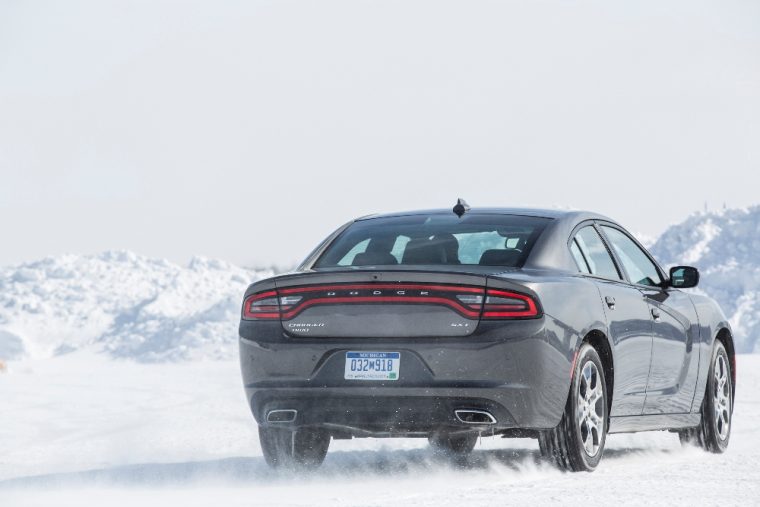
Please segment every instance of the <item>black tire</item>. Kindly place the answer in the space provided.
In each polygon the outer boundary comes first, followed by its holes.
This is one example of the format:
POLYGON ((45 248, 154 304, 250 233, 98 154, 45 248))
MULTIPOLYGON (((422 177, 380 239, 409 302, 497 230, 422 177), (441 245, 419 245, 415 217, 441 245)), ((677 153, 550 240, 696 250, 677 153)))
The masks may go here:
POLYGON ((472 452, 477 442, 479 435, 475 433, 451 434, 443 433, 434 433, 428 436, 428 440, 432 448, 437 452, 453 455, 466 455, 472 452))
POLYGON ((607 389, 602 362, 597 352, 591 345, 584 343, 578 353, 572 379, 570 391, 563 416, 558 426, 550 430, 542 431, 539 435, 539 448, 543 457, 554 462, 559 468, 570 471, 593 471, 599 463, 603 455, 608 423, 608 406, 607 389))
POLYGON ((325 459, 331 439, 330 434, 323 430, 314 428, 301 428, 294 430, 259 426, 259 438, 264 457, 268 465, 274 468, 302 468, 313 469, 319 467, 325 459))
POLYGON ((721 342, 716 340, 713 349, 705 393, 700 412, 701 414, 700 425, 694 428, 679 431, 679 439, 683 445, 697 445, 709 452, 716 453, 722 453, 727 449, 730 438, 733 406, 733 375, 731 363, 725 348, 721 342))

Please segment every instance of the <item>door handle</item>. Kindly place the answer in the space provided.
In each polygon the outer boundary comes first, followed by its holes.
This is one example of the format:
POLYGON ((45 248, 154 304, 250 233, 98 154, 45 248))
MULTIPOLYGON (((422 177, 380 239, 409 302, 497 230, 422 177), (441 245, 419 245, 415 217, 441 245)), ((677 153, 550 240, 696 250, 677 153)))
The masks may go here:
POLYGON ((606 296, 605 299, 607 305, 610 309, 614 309, 615 307, 616 301, 615 303, 615 298, 610 296, 606 296))
POLYGON ((661 315, 659 310, 655 308, 652 308, 651 311, 652 316, 655 322, 659 322, 660 320, 661 315))

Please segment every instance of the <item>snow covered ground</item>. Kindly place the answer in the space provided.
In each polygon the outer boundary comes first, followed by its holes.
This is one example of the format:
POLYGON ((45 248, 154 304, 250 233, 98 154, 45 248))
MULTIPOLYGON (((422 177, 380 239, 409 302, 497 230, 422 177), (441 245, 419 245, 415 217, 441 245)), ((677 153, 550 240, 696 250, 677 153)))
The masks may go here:
POLYGON ((682 449, 675 435, 665 432, 610 436, 601 468, 591 474, 567 474, 537 461, 536 441, 484 438, 470 459, 458 463, 435 457, 422 440, 359 440, 334 442, 322 470, 304 475, 271 472, 263 462, 253 421, 245 402, 236 361, 193 361, 158 364, 119 360, 84 350, 54 358, 14 361, 0 378, 0 506, 70 505, 226 505, 343 506, 431 505, 435 506, 585 504, 591 501, 604 505, 760 505, 760 355, 744 355, 738 358, 738 394, 731 445, 726 455, 711 455, 695 448, 682 449))

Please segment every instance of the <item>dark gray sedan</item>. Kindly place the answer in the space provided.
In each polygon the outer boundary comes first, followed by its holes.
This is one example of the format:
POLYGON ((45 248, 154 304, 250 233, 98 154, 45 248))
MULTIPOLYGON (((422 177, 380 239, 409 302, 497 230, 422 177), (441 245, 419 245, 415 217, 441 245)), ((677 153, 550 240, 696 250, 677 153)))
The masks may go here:
POLYGON ((537 438, 542 455, 568 470, 593 470, 601 460, 607 433, 664 430, 676 431, 684 444, 693 443, 711 452, 723 452, 729 441, 735 384, 735 357, 731 328, 715 301, 687 289, 698 284, 697 269, 681 265, 664 272, 653 258, 626 230, 608 218, 587 212, 523 209, 469 209, 462 201, 452 210, 419 211, 364 217, 344 225, 320 244, 294 272, 255 282, 245 293, 240 326, 240 359, 246 395, 257 423, 264 456, 271 466, 316 466, 323 461, 331 440, 367 437, 424 437, 439 451, 460 454, 471 452, 479 435, 537 438))

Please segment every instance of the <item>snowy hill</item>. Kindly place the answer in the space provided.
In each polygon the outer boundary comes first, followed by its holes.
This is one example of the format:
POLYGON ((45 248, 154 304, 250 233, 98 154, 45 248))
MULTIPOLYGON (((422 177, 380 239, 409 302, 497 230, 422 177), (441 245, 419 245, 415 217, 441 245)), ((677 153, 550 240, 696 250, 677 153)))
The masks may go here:
POLYGON ((84 348, 106 351, 115 356, 151 361, 230 357, 236 350, 237 322, 242 295, 248 283, 272 273, 247 270, 216 260, 194 258, 186 268, 163 260, 147 258, 130 252, 108 252, 95 256, 67 255, 0 269, 0 359, 12 359, 26 356, 45 357, 84 348))
POLYGON ((651 248, 653 254, 665 266, 680 264, 694 265, 700 269, 701 277, 699 287, 703 292, 717 300, 730 320, 739 352, 760 352, 760 205, 752 208, 693 214, 684 221, 667 229, 651 248))

